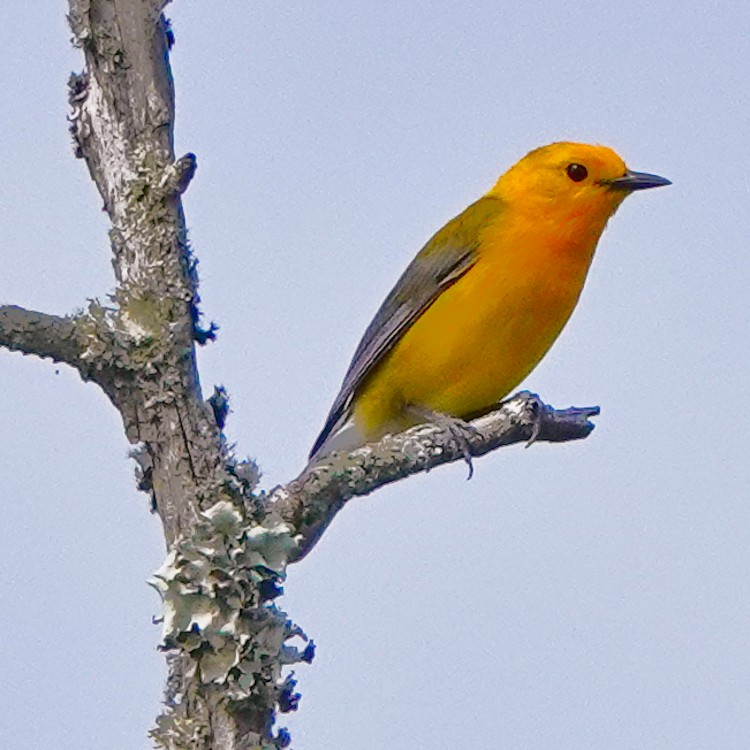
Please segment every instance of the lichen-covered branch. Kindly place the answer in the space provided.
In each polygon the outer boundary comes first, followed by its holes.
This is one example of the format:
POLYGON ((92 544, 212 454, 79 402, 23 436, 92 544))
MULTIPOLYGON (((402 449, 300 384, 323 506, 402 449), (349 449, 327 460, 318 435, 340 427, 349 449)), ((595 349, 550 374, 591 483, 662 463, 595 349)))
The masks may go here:
POLYGON ((225 480, 226 452, 214 419, 203 403, 195 360, 194 341, 197 335, 197 279, 189 248, 180 197, 195 171, 195 158, 191 153, 177 160, 173 151, 174 91, 168 56, 171 34, 162 13, 163 0, 69 0, 69 18, 74 40, 85 53, 85 69, 70 78, 71 128, 77 155, 85 160, 112 223, 110 235, 117 286, 108 306, 90 310, 86 332, 89 363, 122 415, 127 436, 145 456, 153 501, 164 523, 168 543, 191 531, 202 509, 216 502, 215 492, 225 480))
POLYGON ((0 347, 64 363, 84 372, 86 368, 82 357, 84 346, 77 330, 74 318, 51 315, 11 305, 0 305, 0 347))
POLYGON ((274 705, 281 711, 295 710, 299 697, 292 674, 282 675, 284 665, 312 661, 315 645, 272 601, 281 594, 289 550, 294 543, 290 528, 282 523, 267 525, 252 522, 230 502, 221 501, 203 514, 191 537, 175 543, 164 564, 151 581, 164 600, 163 635, 164 648, 183 656, 182 680, 171 680, 167 698, 168 711, 158 718, 158 726, 153 735, 160 745, 171 748, 285 748, 289 736, 282 730, 273 738, 274 705), (254 737, 256 744, 236 743, 254 737), (242 711, 230 712, 230 706, 242 706, 242 711), (258 738, 258 727, 265 728, 258 738))
POLYGON ((189 632, 181 639, 182 617, 173 618, 164 643, 171 656, 166 705, 153 736, 158 745, 175 750, 198 750, 281 746, 285 738, 272 730, 276 711, 291 708, 279 682, 287 620, 280 611, 269 617, 268 597, 242 556, 227 557, 231 539, 212 527, 205 513, 229 505, 250 524, 259 516, 250 490, 257 471, 232 459, 213 409, 203 399, 195 360, 195 344, 210 339, 213 332, 199 330, 197 279, 180 198, 195 172, 196 158, 190 153, 176 160, 173 148, 174 96, 168 53, 174 37, 162 12, 165 0, 69 0, 69 19, 74 41, 84 51, 85 69, 70 77, 71 131, 77 156, 84 159, 111 221, 110 236, 117 287, 106 304, 92 304, 79 322, 90 372, 119 410, 138 465, 139 487, 149 492, 161 519, 173 563, 162 577, 165 605, 180 600, 180 612, 188 612, 189 632), (220 597, 215 618, 195 609, 213 596, 220 597), (201 578, 202 570, 232 579, 229 588, 215 577, 201 578), (242 648, 218 648, 223 641, 242 642, 242 648), (252 624, 264 617, 263 640, 252 624))
MULTIPOLYGON (((387 436, 377 443, 367 445, 350 453, 335 453, 306 468, 298 478, 271 493, 269 500, 276 513, 295 530, 297 543, 290 555, 290 563, 300 559, 309 552, 338 512, 351 498, 368 494, 387 484, 456 460, 464 460, 464 446, 452 435, 437 425, 427 424, 415 427, 395 436, 387 436)), ((472 457, 478 457, 503 446, 515 443, 542 441, 559 442, 584 438, 595 428, 589 418, 599 413, 598 407, 576 408, 557 410, 545 404, 534 394, 523 392, 502 404, 498 409, 471 422, 473 430, 465 435, 472 457)))
MULTIPOLYGON (((427 424, 365 446, 348 454, 334 454, 318 464, 307 467, 300 477, 270 493, 256 498, 255 512, 247 515, 230 502, 220 501, 203 513, 190 538, 177 541, 153 582, 164 598, 164 644, 184 656, 188 680, 172 678, 167 704, 171 709, 161 716, 154 736, 166 747, 233 747, 224 743, 225 735, 205 735, 207 725, 227 731, 231 723, 224 709, 226 699, 248 706, 239 716, 253 726, 266 726, 266 741, 256 748, 284 747, 289 738, 283 730, 271 738, 272 713, 268 707, 276 705, 280 711, 295 710, 298 699, 293 678, 281 674, 283 664, 311 661, 315 647, 300 628, 292 624, 273 602, 280 593, 288 563, 300 560, 313 546, 348 499, 369 493, 384 485, 452 461, 463 460, 465 447, 439 426, 427 424), (184 710, 194 701, 196 685, 200 686, 200 712, 184 710), (204 720, 209 713, 213 718, 209 725, 204 720), (301 639, 303 650, 293 642, 301 639)), ((599 412, 597 408, 555 410, 530 393, 520 393, 493 412, 471 422, 473 431, 465 436, 472 456, 478 457, 501 446, 524 441, 563 441, 584 438, 594 428, 589 418, 599 412)), ((249 466, 234 464, 234 477, 254 487, 256 476, 246 477, 249 466)))

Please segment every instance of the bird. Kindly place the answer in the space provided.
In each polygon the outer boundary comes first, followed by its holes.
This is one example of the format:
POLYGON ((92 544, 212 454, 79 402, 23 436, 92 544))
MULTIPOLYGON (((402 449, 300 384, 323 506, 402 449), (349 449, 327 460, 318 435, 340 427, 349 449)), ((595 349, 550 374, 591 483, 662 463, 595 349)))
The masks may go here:
POLYGON ((435 422, 460 439, 467 420, 492 410, 534 369, 558 337, 577 304, 599 239, 606 225, 626 197, 633 192, 671 184, 668 178, 630 170, 616 152, 607 146, 568 142, 557 142, 534 149, 503 174, 490 190, 434 234, 404 271, 368 326, 355 352, 324 425, 311 450, 309 460, 314 463, 336 450, 350 450, 421 423, 435 422))

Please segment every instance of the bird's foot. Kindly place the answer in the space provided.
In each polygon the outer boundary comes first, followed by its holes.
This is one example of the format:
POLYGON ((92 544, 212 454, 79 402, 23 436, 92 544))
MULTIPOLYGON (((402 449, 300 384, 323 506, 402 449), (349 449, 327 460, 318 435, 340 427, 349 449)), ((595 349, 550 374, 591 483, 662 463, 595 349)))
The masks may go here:
POLYGON ((440 412, 416 406, 409 406, 408 411, 415 417, 438 426, 456 442, 460 448, 464 459, 468 466, 468 473, 467 480, 471 479, 474 472, 473 468, 471 446, 468 439, 478 434, 477 429, 469 423, 459 418, 440 412))

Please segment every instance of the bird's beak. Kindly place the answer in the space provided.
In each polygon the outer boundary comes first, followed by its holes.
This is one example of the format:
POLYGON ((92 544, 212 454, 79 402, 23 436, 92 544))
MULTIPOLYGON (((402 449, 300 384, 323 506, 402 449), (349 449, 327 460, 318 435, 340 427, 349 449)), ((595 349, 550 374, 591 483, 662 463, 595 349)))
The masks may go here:
POLYGON ((628 170, 623 176, 607 182, 608 187, 615 190, 633 191, 668 185, 672 184, 670 180, 660 176, 652 174, 628 170))

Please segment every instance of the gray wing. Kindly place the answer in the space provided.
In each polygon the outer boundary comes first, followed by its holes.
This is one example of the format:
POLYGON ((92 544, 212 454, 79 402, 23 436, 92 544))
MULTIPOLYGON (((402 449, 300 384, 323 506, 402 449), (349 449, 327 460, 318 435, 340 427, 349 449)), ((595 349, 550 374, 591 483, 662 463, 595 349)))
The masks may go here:
POLYGON ((337 432, 350 417, 352 401, 363 382, 411 325, 435 300, 441 292, 456 281, 476 262, 479 231, 500 212, 503 203, 497 198, 483 197, 447 224, 429 240, 403 273, 368 327, 356 350, 339 392, 332 406, 324 426, 310 453, 311 460, 319 453, 330 436, 337 432))

